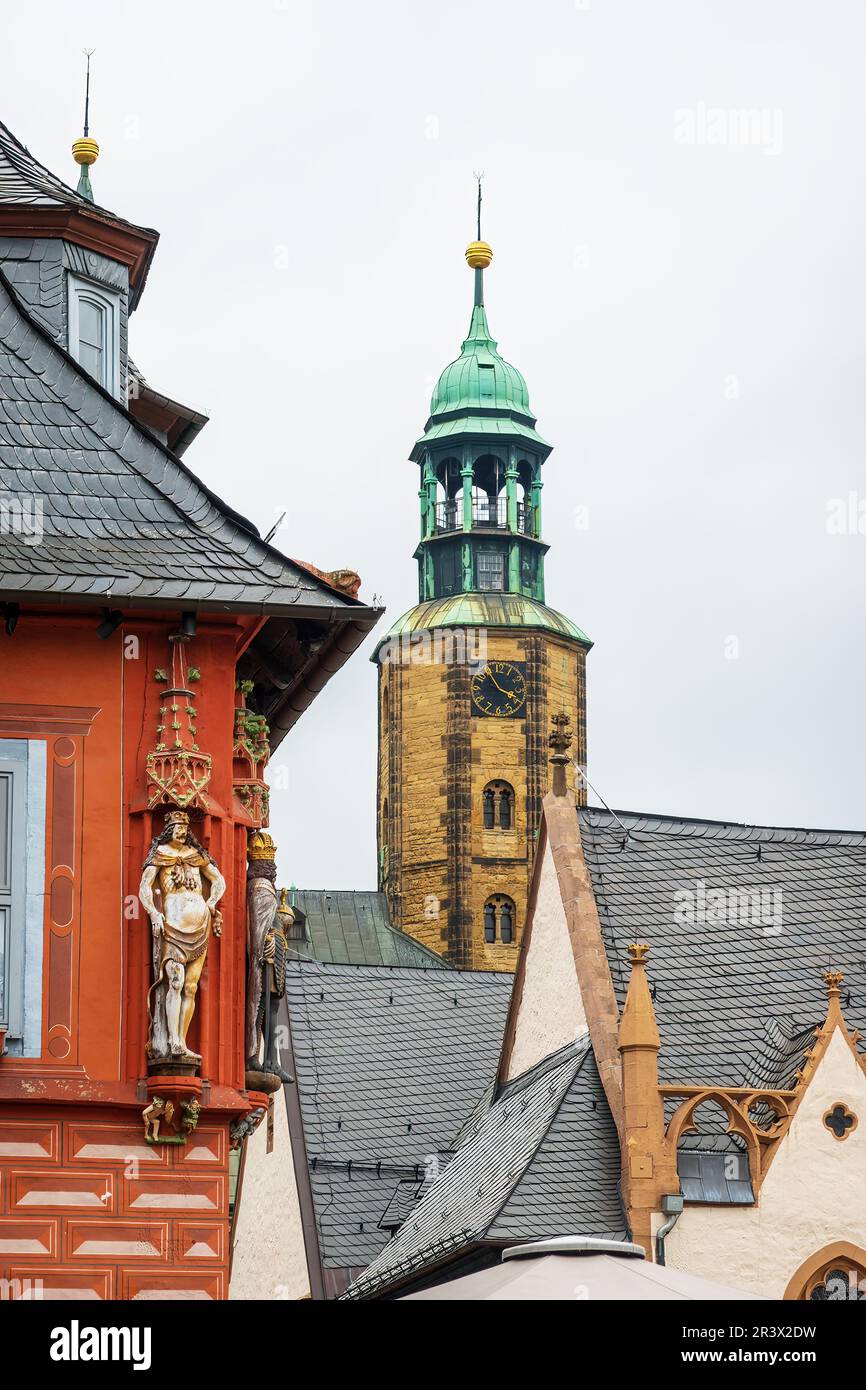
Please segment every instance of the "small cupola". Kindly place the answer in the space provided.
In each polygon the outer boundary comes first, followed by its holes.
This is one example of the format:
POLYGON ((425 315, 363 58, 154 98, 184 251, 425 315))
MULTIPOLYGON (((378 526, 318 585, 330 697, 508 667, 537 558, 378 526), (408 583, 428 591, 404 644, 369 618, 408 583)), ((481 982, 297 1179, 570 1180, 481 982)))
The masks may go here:
POLYGON ((126 350, 128 315, 138 304, 158 239, 157 232, 131 224, 95 203, 90 172, 99 154, 99 146, 90 134, 90 78, 88 57, 83 134, 73 142, 72 154, 80 174, 75 190, 50 173, 0 122, 0 271, 24 308, 104 389, 125 402, 128 382, 126 350))

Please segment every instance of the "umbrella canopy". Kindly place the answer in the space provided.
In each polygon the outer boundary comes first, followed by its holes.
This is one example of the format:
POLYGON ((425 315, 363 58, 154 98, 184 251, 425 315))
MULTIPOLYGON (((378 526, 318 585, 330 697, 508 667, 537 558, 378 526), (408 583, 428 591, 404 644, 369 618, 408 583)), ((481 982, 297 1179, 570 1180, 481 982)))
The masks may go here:
POLYGON ((760 1296, 645 1260, 641 1246, 577 1237, 561 1237, 505 1249, 501 1264, 411 1295, 402 1300, 527 1301, 627 1300, 754 1300, 760 1296))

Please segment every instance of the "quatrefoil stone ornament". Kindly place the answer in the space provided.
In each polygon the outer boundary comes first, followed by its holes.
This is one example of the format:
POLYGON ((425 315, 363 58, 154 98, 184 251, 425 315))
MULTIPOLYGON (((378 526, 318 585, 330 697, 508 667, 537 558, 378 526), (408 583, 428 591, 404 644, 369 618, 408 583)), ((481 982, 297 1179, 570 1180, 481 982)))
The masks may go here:
POLYGON ((823 1118, 823 1123, 831 1132, 837 1140, 845 1140, 857 1125, 859 1118, 842 1102, 837 1102, 826 1112, 823 1118))

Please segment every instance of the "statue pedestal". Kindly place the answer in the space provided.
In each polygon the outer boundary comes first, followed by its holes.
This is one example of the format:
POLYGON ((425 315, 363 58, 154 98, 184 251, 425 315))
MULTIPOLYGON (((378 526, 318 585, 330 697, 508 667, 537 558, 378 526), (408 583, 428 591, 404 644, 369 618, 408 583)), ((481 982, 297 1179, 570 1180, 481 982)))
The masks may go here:
POLYGON ((174 1104, 175 1112, 179 1114, 184 1103, 194 1099, 201 1102, 202 1090, 201 1078, 193 1076, 185 1076, 167 1071, 149 1075, 146 1083, 148 1102, 157 1096, 174 1104))
POLYGON ((283 1084, 281 1080, 276 1074, 255 1069, 248 1069, 245 1074, 245 1088, 249 1091, 270 1095, 280 1090, 283 1084))
POLYGON ((197 1079, 201 1066, 201 1058, 198 1054, 186 1053, 182 1055, 155 1058, 148 1060, 148 1071, 149 1077, 168 1077, 197 1079))

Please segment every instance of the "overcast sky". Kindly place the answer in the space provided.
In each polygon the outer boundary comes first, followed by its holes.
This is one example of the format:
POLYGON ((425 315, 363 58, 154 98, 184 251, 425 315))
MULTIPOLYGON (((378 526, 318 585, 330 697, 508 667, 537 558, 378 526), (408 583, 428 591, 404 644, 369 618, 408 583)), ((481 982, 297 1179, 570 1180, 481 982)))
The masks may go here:
MULTIPOLYGON (((473 169, 486 171, 484 233, 496 255, 487 279, 488 317, 503 354, 525 374, 541 433, 556 446, 543 475, 548 599, 594 638, 589 664, 589 777, 613 807, 784 825, 857 828, 864 826, 864 570, 866 563, 864 448, 864 168, 866 11, 858 0, 656 0, 486 0, 197 3, 6 0, 3 119, 45 164, 75 182, 68 145, 80 131, 84 46, 95 48, 91 126, 103 152, 92 173, 96 201, 162 234, 145 296, 131 323, 130 351, 154 386, 212 416, 185 462, 264 530, 287 508, 280 547, 323 568, 354 567, 395 619, 416 601, 417 471, 406 458, 426 419, 431 388, 467 330, 473 285, 462 254, 473 233, 473 169)), ((324 888, 375 887, 375 673, 363 648, 334 679, 279 750, 292 786, 272 799, 282 881, 324 888)))

